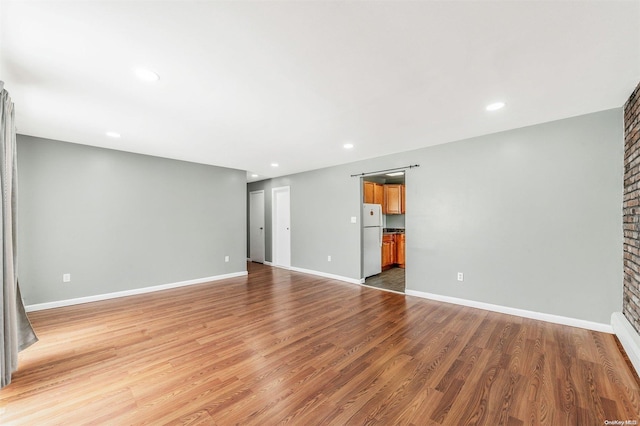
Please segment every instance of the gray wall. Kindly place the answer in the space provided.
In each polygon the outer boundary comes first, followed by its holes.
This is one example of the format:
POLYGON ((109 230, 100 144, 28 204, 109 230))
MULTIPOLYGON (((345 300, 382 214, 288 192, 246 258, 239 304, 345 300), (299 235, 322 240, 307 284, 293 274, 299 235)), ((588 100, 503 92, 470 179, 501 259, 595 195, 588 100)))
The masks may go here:
POLYGON ((397 215, 393 214, 391 215, 385 215, 386 223, 386 227, 389 228, 404 228, 405 226, 405 215, 403 214, 399 214, 397 215))
POLYGON ((291 266, 353 278, 359 278, 360 274, 360 178, 349 178, 351 168, 340 166, 292 175, 287 177, 255 182, 247 185, 248 192, 263 189, 265 193, 265 260, 272 261, 272 198, 271 189, 277 187, 290 186, 291 212, 291 266), (355 224, 349 223, 352 216, 356 216, 359 221, 355 224), (327 261, 327 255, 332 255, 332 262, 327 261))
POLYGON ((360 229, 349 223, 349 216, 360 216, 360 181, 349 174, 385 169, 417 163, 422 166, 407 172, 406 252, 408 289, 609 324, 611 312, 622 310, 622 252, 622 110, 616 109, 335 167, 249 184, 248 191, 264 188, 267 202, 267 260, 270 260, 270 187, 291 185, 292 241, 292 266, 341 275, 350 278, 360 278, 360 229), (456 272, 465 272, 465 282, 457 282, 456 272), (333 255, 333 262, 325 261, 328 254, 333 255))
POLYGON ((246 271, 245 251, 246 229, 244 217, 239 212, 245 212, 246 173, 242 171, 165 159, 18 135, 19 198, 18 203, 18 273, 23 296, 27 305, 107 293, 232 273, 246 271), (72 282, 62 283, 63 273, 71 273, 72 282), (230 262, 224 263, 224 255, 230 255, 230 262))

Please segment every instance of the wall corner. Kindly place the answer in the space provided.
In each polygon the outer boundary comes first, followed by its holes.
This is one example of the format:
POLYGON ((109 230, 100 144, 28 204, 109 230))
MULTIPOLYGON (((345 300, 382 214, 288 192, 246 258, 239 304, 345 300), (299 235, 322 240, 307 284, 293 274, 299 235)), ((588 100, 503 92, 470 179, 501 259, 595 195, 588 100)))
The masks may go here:
POLYGON ((618 338, 624 349, 636 372, 636 373, 640 374, 640 334, 637 333, 631 324, 621 312, 614 312, 611 317, 611 325, 615 334, 618 338))

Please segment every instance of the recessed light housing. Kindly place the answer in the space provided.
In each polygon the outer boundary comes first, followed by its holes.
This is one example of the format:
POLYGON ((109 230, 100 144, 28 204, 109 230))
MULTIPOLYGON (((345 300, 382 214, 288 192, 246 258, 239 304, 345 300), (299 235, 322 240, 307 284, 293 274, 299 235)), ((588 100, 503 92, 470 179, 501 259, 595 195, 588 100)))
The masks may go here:
POLYGON ((155 82, 159 80, 160 79, 159 75, 155 72, 145 68, 137 68, 135 69, 134 70, 135 74, 139 80, 146 82, 155 82))
POLYGON ((117 132, 112 131, 108 131, 107 130, 106 135, 112 138, 120 138, 121 136, 121 134, 117 132))
POLYGON ((274 162, 275 163, 271 163, 271 166, 274 167, 279 167, 279 164, 274 162))
POLYGON ((251 174, 252 179, 253 178, 256 178, 260 175, 256 174, 251 174))
POLYGON ((500 101, 501 102, 495 102, 490 104, 486 106, 486 110, 489 111, 495 111, 501 109, 506 105, 505 103, 500 101))
POLYGON ((343 148, 349 150, 354 148, 354 144, 350 143, 345 143, 343 146, 343 148))

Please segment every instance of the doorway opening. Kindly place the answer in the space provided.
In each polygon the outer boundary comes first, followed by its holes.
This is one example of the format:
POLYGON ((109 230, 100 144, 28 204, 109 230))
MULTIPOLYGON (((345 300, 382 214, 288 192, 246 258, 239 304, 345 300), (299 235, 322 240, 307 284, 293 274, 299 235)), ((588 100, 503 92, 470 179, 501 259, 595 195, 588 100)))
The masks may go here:
POLYGON ((264 263, 265 261, 265 213, 264 208, 265 204, 264 197, 264 190, 259 190, 250 192, 249 205, 249 258, 251 262, 264 263))
POLYGON ((405 276, 406 258, 405 254, 406 228, 405 224, 406 202, 406 184, 404 172, 395 172, 366 176, 362 178, 362 203, 363 207, 362 226, 362 258, 364 285, 402 293, 405 293, 405 276))

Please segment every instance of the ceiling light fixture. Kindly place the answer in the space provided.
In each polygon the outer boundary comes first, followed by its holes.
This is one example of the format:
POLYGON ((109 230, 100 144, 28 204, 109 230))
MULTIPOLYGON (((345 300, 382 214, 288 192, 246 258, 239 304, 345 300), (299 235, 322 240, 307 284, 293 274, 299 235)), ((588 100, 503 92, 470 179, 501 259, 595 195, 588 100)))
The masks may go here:
POLYGON ((279 164, 277 163, 271 163, 271 166, 274 167, 279 167, 279 164))
POLYGON ((256 174, 251 174, 252 179, 253 178, 256 178, 260 175, 256 174))
POLYGON ((404 172, 403 171, 399 171, 397 172, 387 173, 386 176, 400 176, 404 175, 404 172))
POLYGON ((138 79, 145 82, 155 82, 159 80, 160 78, 158 74, 148 69, 142 68, 136 68, 134 71, 138 79))
POLYGON ((345 143, 343 146, 343 148, 349 150, 349 149, 353 149, 354 147, 355 146, 351 143, 345 143))
POLYGON ((107 130, 106 135, 112 138, 120 138, 121 136, 121 134, 113 131, 108 131, 107 130))
POLYGON ((505 106, 505 103, 503 102, 494 102, 496 103, 492 103, 486 106, 486 110, 489 111, 495 111, 501 109, 505 106))

